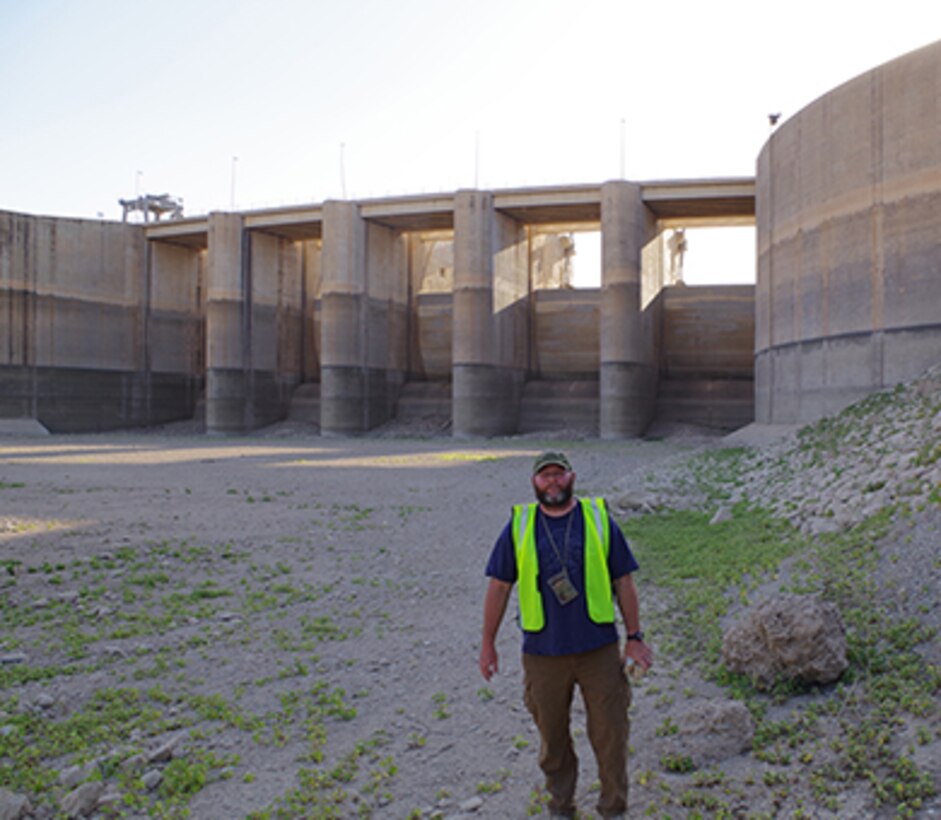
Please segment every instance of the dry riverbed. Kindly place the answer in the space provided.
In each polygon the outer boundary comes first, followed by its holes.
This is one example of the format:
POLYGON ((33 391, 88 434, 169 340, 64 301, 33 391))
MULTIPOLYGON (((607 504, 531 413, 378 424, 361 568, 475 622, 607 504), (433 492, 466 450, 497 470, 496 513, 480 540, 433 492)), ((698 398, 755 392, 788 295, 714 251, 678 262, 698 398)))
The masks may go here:
MULTIPOLYGON (((31 797, 36 816, 49 816, 86 781, 94 784, 98 816, 287 817, 522 817, 543 812, 536 736, 522 704, 518 631, 509 621, 500 633, 501 673, 487 685, 476 670, 485 561, 513 503, 530 499, 528 472, 534 455, 546 446, 564 446, 575 464, 580 493, 610 495, 626 477, 643 477, 719 440, 695 435, 641 442, 551 441, 522 438, 472 442, 375 438, 333 440, 290 430, 240 439, 144 434, 0 438, 0 661, 0 766, 10 792, 31 797)), ((738 813, 772 816, 776 804, 762 774, 768 766, 746 754, 726 762, 722 777, 710 783, 699 774, 663 771, 658 738, 678 703, 726 695, 679 658, 665 656, 634 694, 632 734, 632 816, 657 805, 664 793, 709 787, 738 813)), ((587 811, 594 804, 595 770, 577 708, 577 749, 583 765, 578 804, 587 811)), ((643 604, 651 615, 671 606, 668 597, 644 583, 643 566, 637 578, 643 604)), ((859 789, 840 805, 863 810, 866 793, 859 789)), ((688 816, 674 799, 669 815, 688 816)))
MULTIPOLYGON (((477 816, 524 817, 537 785, 536 738, 521 703, 517 629, 509 622, 501 634, 503 672, 487 687, 476 670, 484 563, 513 502, 529 499, 528 468, 544 442, 525 439, 470 443, 368 439, 338 441, 298 435, 229 439, 124 434, 0 440, 0 578, 5 626, 0 645, 6 684, 0 692, 0 720, 8 736, 41 728, 14 718, 26 712, 43 723, 54 748, 41 751, 31 783, 52 806, 84 775, 104 775, 107 800, 132 815, 158 803, 171 814, 175 802, 200 818, 229 818, 269 811, 406 817, 415 809, 439 808, 449 815, 478 804, 477 816), (171 761, 147 759, 167 742, 176 743, 171 761), (67 786, 55 773, 71 773, 67 786)), ((568 442, 582 493, 608 493, 616 480, 695 446, 687 440, 678 444, 568 442)), ((588 789, 595 776, 589 767, 583 781, 588 789)))

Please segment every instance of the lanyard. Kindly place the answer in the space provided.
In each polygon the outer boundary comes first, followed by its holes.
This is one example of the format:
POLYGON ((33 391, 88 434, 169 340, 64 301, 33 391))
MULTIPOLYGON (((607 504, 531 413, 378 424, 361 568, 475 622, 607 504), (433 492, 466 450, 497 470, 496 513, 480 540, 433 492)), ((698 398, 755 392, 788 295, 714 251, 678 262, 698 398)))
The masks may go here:
POLYGON ((561 554, 546 521, 546 517, 543 512, 540 516, 544 530, 553 549, 562 567, 563 571, 566 569, 569 550, 571 529, 575 516, 575 508, 569 513, 569 518, 566 527, 564 542, 563 546, 565 554, 561 554))

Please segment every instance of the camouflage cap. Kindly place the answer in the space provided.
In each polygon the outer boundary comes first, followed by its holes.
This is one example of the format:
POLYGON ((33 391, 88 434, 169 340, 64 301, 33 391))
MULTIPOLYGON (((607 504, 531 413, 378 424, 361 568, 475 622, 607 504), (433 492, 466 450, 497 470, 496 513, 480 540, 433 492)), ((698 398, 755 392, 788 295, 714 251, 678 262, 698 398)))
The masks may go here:
POLYGON ((560 466, 569 471, 573 470, 571 464, 565 454, 557 451, 546 451, 539 454, 534 462, 532 474, 535 475, 547 466, 554 465, 560 466))

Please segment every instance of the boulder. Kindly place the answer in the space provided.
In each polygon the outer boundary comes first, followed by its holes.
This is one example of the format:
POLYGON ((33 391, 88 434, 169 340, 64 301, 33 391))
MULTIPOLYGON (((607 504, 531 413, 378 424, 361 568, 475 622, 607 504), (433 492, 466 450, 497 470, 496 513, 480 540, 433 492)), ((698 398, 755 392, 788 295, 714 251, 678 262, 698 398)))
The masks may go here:
POLYGON ((163 779, 162 773, 158 769, 153 769, 146 772, 142 777, 142 782, 147 791, 154 791, 159 786, 163 779))
POLYGON ((760 688, 770 687, 778 680, 798 681, 809 684, 826 684, 837 680, 847 667, 847 644, 844 626, 836 605, 811 595, 781 595, 762 602, 749 610, 744 618, 729 629, 724 635, 722 653, 726 665, 731 671, 746 675, 760 688))
POLYGON ((0 788, 0 820, 20 820, 32 814, 32 807, 27 797, 23 795, 17 794, 5 789, 0 788))
POLYGON ((652 513, 659 504, 659 499, 653 494, 642 489, 633 489, 620 492, 611 499, 611 507, 615 512, 623 515, 631 513, 652 513))
POLYGON ((96 771, 98 767, 93 761, 83 766, 72 766, 60 772, 59 781, 66 789, 72 789, 84 781, 89 779, 96 771))
POLYGON ((754 721, 748 708, 742 702, 710 700, 693 706, 678 714, 674 719, 677 729, 676 733, 665 737, 662 742, 662 752, 689 757, 698 769, 751 750, 754 733, 754 721))
POLYGON ((99 798, 104 794, 105 786, 103 782, 86 782, 67 794, 63 799, 61 805, 62 812, 69 818, 79 818, 88 816, 97 809, 99 798))

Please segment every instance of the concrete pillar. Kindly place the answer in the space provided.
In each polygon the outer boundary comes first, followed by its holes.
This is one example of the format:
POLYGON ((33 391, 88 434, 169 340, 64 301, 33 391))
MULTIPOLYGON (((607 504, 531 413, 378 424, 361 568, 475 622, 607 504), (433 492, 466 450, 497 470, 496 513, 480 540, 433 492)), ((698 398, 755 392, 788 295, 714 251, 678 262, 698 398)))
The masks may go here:
POLYGON ((453 433, 457 436, 490 436, 516 433, 519 427, 520 399, 526 364, 528 287, 524 236, 521 227, 514 221, 495 212, 492 193, 464 189, 456 194, 454 216, 454 267, 452 373, 453 433))
POLYGON ((601 224, 602 244, 602 289, 600 335, 600 436, 609 439, 634 437, 642 434, 654 416, 657 380, 652 320, 645 316, 641 296, 641 265, 642 249, 648 233, 648 219, 639 186, 625 181, 610 181, 602 186, 601 224))
POLYGON ((404 376, 406 325, 397 316, 404 316, 404 300, 399 291, 405 287, 406 254, 404 241, 397 231, 365 223, 355 202, 329 201, 323 205, 323 234, 321 258, 321 433, 327 435, 350 435, 367 431, 391 419, 404 376))
POLYGON ((251 274, 249 240, 240 214, 214 213, 209 215, 207 271, 206 276, 206 433, 243 433, 255 427, 252 402, 251 337, 251 274))

